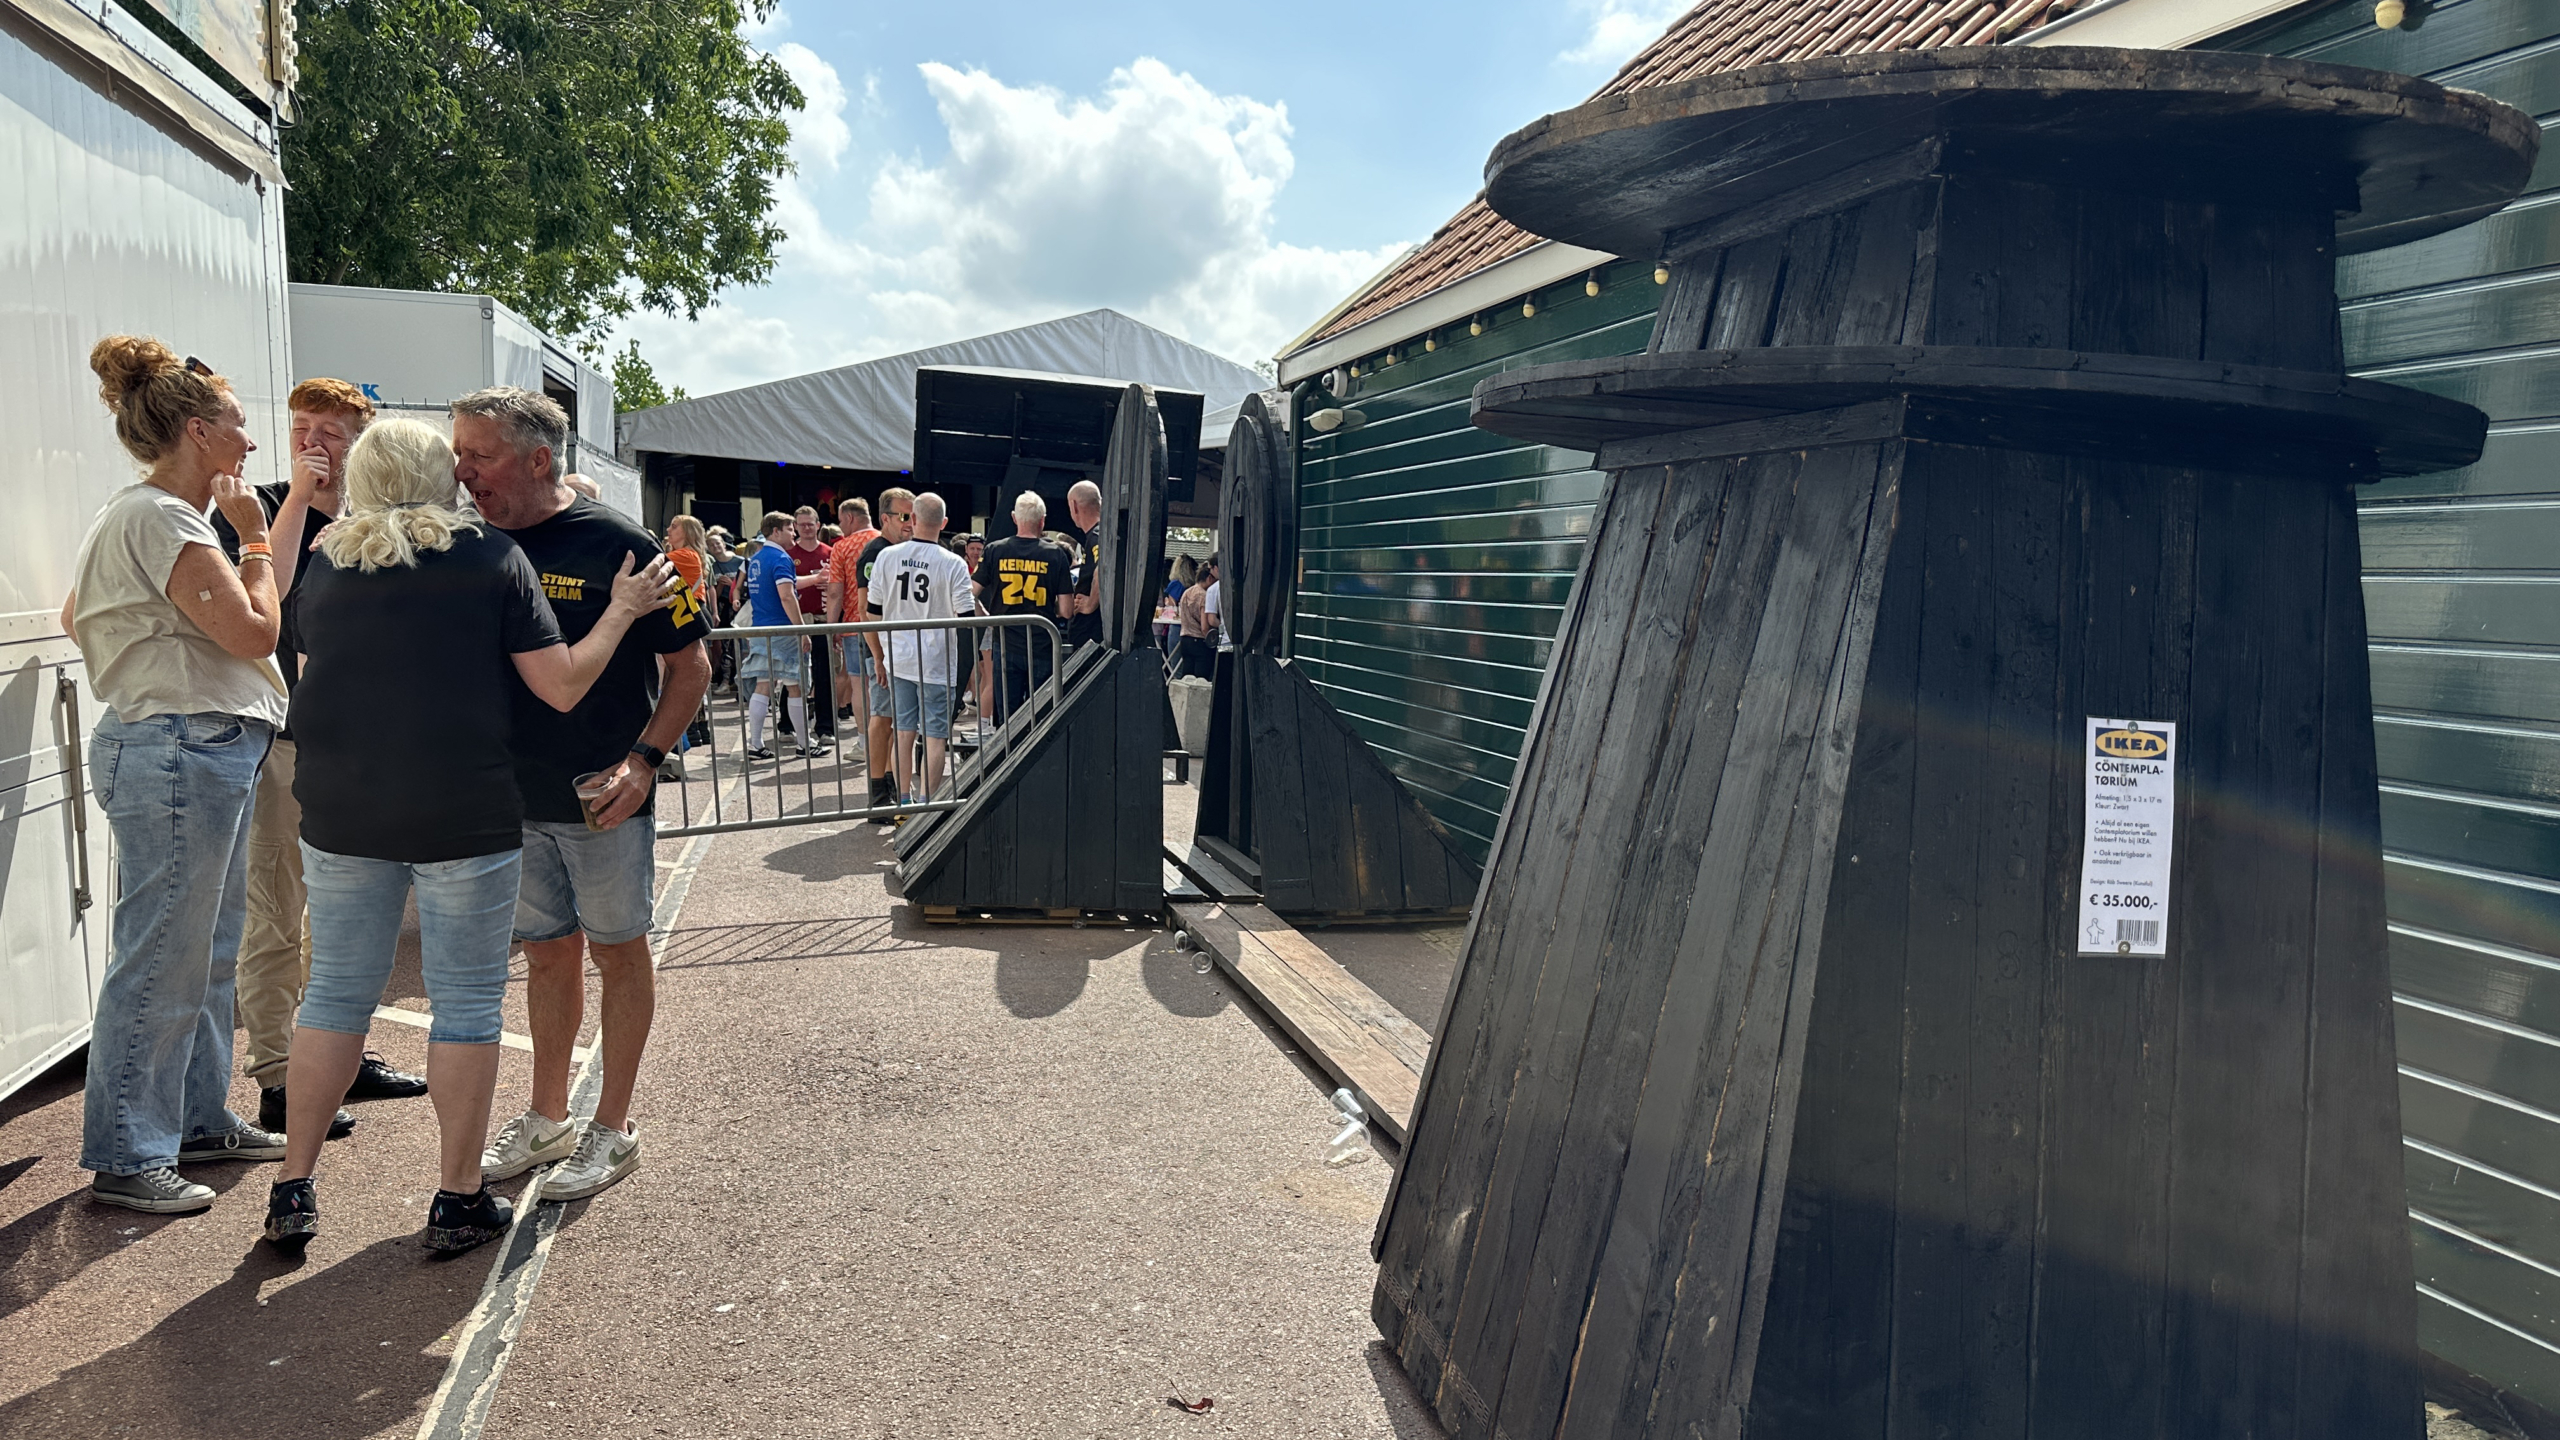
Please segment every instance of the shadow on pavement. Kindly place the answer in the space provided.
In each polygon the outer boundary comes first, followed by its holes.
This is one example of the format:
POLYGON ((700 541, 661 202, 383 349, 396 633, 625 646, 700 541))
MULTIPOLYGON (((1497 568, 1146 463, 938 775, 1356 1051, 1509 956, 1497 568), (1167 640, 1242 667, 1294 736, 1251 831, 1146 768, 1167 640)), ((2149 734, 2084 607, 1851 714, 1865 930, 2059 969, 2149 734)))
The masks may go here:
POLYGON ((1230 1003, 1230 994, 1206 958, 1206 952, 1181 952, 1174 949, 1169 937, 1159 937, 1150 943, 1142 962, 1142 976, 1147 990, 1167 1012, 1185 1018, 1206 1018, 1223 1012, 1230 1003))
POLYGON ((1017 1018, 1038 1019, 1056 1015, 1069 1007, 1082 995, 1090 976, 1091 962, 1085 955, 1028 954, 1023 947, 1007 945, 997 948, 995 986, 1000 1002, 1017 1018))
POLYGON ((662 971, 929 949, 929 942, 907 939, 894 933, 890 920, 874 917, 827 920, 822 919, 698 927, 677 930, 670 935, 658 967, 662 971))
POLYGON ((1430 1415, 1420 1396, 1395 1355, 1383 1341, 1372 1340, 1366 1347, 1365 1356, 1373 1381, 1386 1404, 1384 1408, 1398 1440, 1446 1440, 1446 1434, 1430 1415))
MULTIPOLYGON (((784 847, 767 855, 763 862, 767 868, 795 875, 809 883, 827 883, 880 872, 872 857, 858 852, 858 847, 845 843, 839 834, 826 834, 784 847)), ((848 825, 863 824, 858 820, 843 822, 848 825)), ((861 796, 848 803, 860 805, 861 796)))
POLYGON ((448 1363, 438 1342, 469 1313, 488 1270, 483 1251, 453 1263, 429 1259, 411 1235, 402 1234, 296 1276, 307 1263, 253 1241, 227 1280, 185 1304, 143 1335, 0 1407, 0 1434, 59 1436, 153 1433, 219 1440, 289 1434, 300 1440, 356 1440, 411 1417, 439 1385, 448 1363), (289 1280, 262 1299, 263 1286, 289 1280))

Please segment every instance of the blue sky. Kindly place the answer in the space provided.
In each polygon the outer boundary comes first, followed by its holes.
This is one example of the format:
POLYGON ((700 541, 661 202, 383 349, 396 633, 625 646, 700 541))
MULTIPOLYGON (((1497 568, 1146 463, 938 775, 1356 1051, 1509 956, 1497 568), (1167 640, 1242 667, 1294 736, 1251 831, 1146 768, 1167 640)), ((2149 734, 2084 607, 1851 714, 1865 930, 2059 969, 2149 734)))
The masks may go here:
POLYGON ((768 285, 731 292, 698 322, 644 315, 625 323, 663 377, 698 395, 1107 305, 1238 359, 1260 359, 1467 201, 1492 143, 1537 115, 1577 103, 1687 6, 1688 0, 1560 0, 1539 4, 1407 0, 1374 5, 1328 25, 1300 11, 1123 0, 1058 5, 976 0, 901 6, 791 0, 750 35, 791 69, 812 101, 793 129, 798 172, 784 183, 775 214, 792 236, 768 285))

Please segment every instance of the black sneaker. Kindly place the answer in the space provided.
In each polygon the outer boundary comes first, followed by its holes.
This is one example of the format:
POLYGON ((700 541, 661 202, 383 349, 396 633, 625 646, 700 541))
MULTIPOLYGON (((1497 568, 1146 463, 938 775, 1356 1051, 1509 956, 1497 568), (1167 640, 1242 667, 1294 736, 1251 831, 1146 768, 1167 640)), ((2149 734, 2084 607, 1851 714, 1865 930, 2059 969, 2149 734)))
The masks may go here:
POLYGON ((217 1195, 211 1188, 185 1180, 173 1168, 164 1166, 129 1175, 97 1174, 91 1192, 94 1201, 146 1213, 165 1214, 193 1213, 210 1208, 217 1195))
POLYGON ((485 1182, 478 1192, 467 1195, 440 1189, 434 1196, 426 1228, 420 1237, 425 1248, 444 1254, 458 1254, 472 1249, 504 1234, 513 1220, 514 1209, 510 1201, 489 1191, 485 1182))
POLYGON ((426 1094, 429 1086, 424 1078, 392 1069, 377 1053, 367 1051, 345 1098, 356 1100, 411 1098, 426 1094))
POLYGON ((270 1187, 267 1216, 263 1232, 264 1239, 282 1248, 299 1251, 318 1231, 318 1216, 313 1181, 307 1177, 275 1184, 270 1187))
POLYGON ((183 1141, 178 1156, 178 1164, 192 1164, 231 1161, 265 1161, 281 1159, 285 1152, 285 1137, 242 1121, 227 1131, 200 1136, 183 1141))
MULTIPOLYGON (((286 1086, 261 1087, 258 1123, 260 1128, 279 1134, 287 1133, 287 1097, 286 1086)), ((335 1114, 325 1138, 332 1140, 345 1138, 355 1127, 355 1116, 341 1107, 335 1114)))
POLYGON ((831 747, 824 739, 813 738, 809 743, 800 747, 797 754, 802 758, 822 758, 831 754, 831 747))
POLYGON ((775 759, 775 753, 772 749, 765 747, 751 747, 746 752, 747 759, 752 762, 769 762, 775 759))

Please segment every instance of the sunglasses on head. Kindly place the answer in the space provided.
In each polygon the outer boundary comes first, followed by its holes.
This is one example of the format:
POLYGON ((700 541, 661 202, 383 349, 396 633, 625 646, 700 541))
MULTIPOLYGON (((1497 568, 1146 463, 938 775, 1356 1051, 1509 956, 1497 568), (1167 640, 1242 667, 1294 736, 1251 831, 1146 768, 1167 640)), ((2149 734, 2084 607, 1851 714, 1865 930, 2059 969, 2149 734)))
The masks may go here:
POLYGON ((200 376, 211 377, 217 374, 211 367, 198 358, 191 355, 185 357, 184 364, 186 371, 200 376))

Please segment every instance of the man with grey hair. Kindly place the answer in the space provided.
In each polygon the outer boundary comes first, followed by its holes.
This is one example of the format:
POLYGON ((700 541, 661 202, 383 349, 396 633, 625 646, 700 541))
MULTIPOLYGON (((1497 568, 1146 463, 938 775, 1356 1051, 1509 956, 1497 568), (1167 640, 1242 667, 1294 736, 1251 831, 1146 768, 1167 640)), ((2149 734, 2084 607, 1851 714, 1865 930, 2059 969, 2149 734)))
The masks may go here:
MULTIPOLYGON (((707 620, 693 591, 679 590, 672 606, 634 624, 582 701, 562 714, 517 685, 512 749, 524 808, 523 872, 513 928, 530 964, 526 997, 535 1055, 531 1106, 501 1129, 482 1160, 485 1174, 499 1180, 556 1160, 537 1198, 560 1201, 597 1193, 637 1168, 640 1145, 628 1111, 654 1008, 654 973, 647 938, 654 910, 655 769, 695 715, 708 684, 707 620), (580 1124, 569 1118, 569 1065, 582 1020, 585 957, 591 953, 601 977, 603 1084, 594 1117, 580 1124), (601 794, 583 802, 574 782, 593 771, 609 777, 601 794)), ((572 644, 591 630, 610 600, 612 579, 624 565, 644 565, 662 552, 647 531, 563 483, 568 416, 549 398, 510 386, 466 394, 452 404, 456 474, 484 519, 509 534, 533 565, 565 636, 572 644)))
POLYGON ((1071 525, 1079 555, 1065 613, 1067 617, 1065 640, 1070 649, 1101 640, 1101 626, 1095 594, 1095 580, 1098 570, 1102 498, 1099 486, 1090 481, 1079 481, 1069 489, 1068 498, 1071 525))
MULTIPOLYGON (((1026 490, 1015 501, 1011 512, 1017 533, 986 544, 974 578, 981 606, 996 615, 1045 614, 1065 618, 1073 556, 1067 550, 1042 538, 1047 522, 1047 505, 1040 495, 1026 490)), ((1053 659, 1050 645, 1029 627, 1006 627, 996 630, 996 673, 989 719, 1000 724, 1050 676, 1053 659)))

